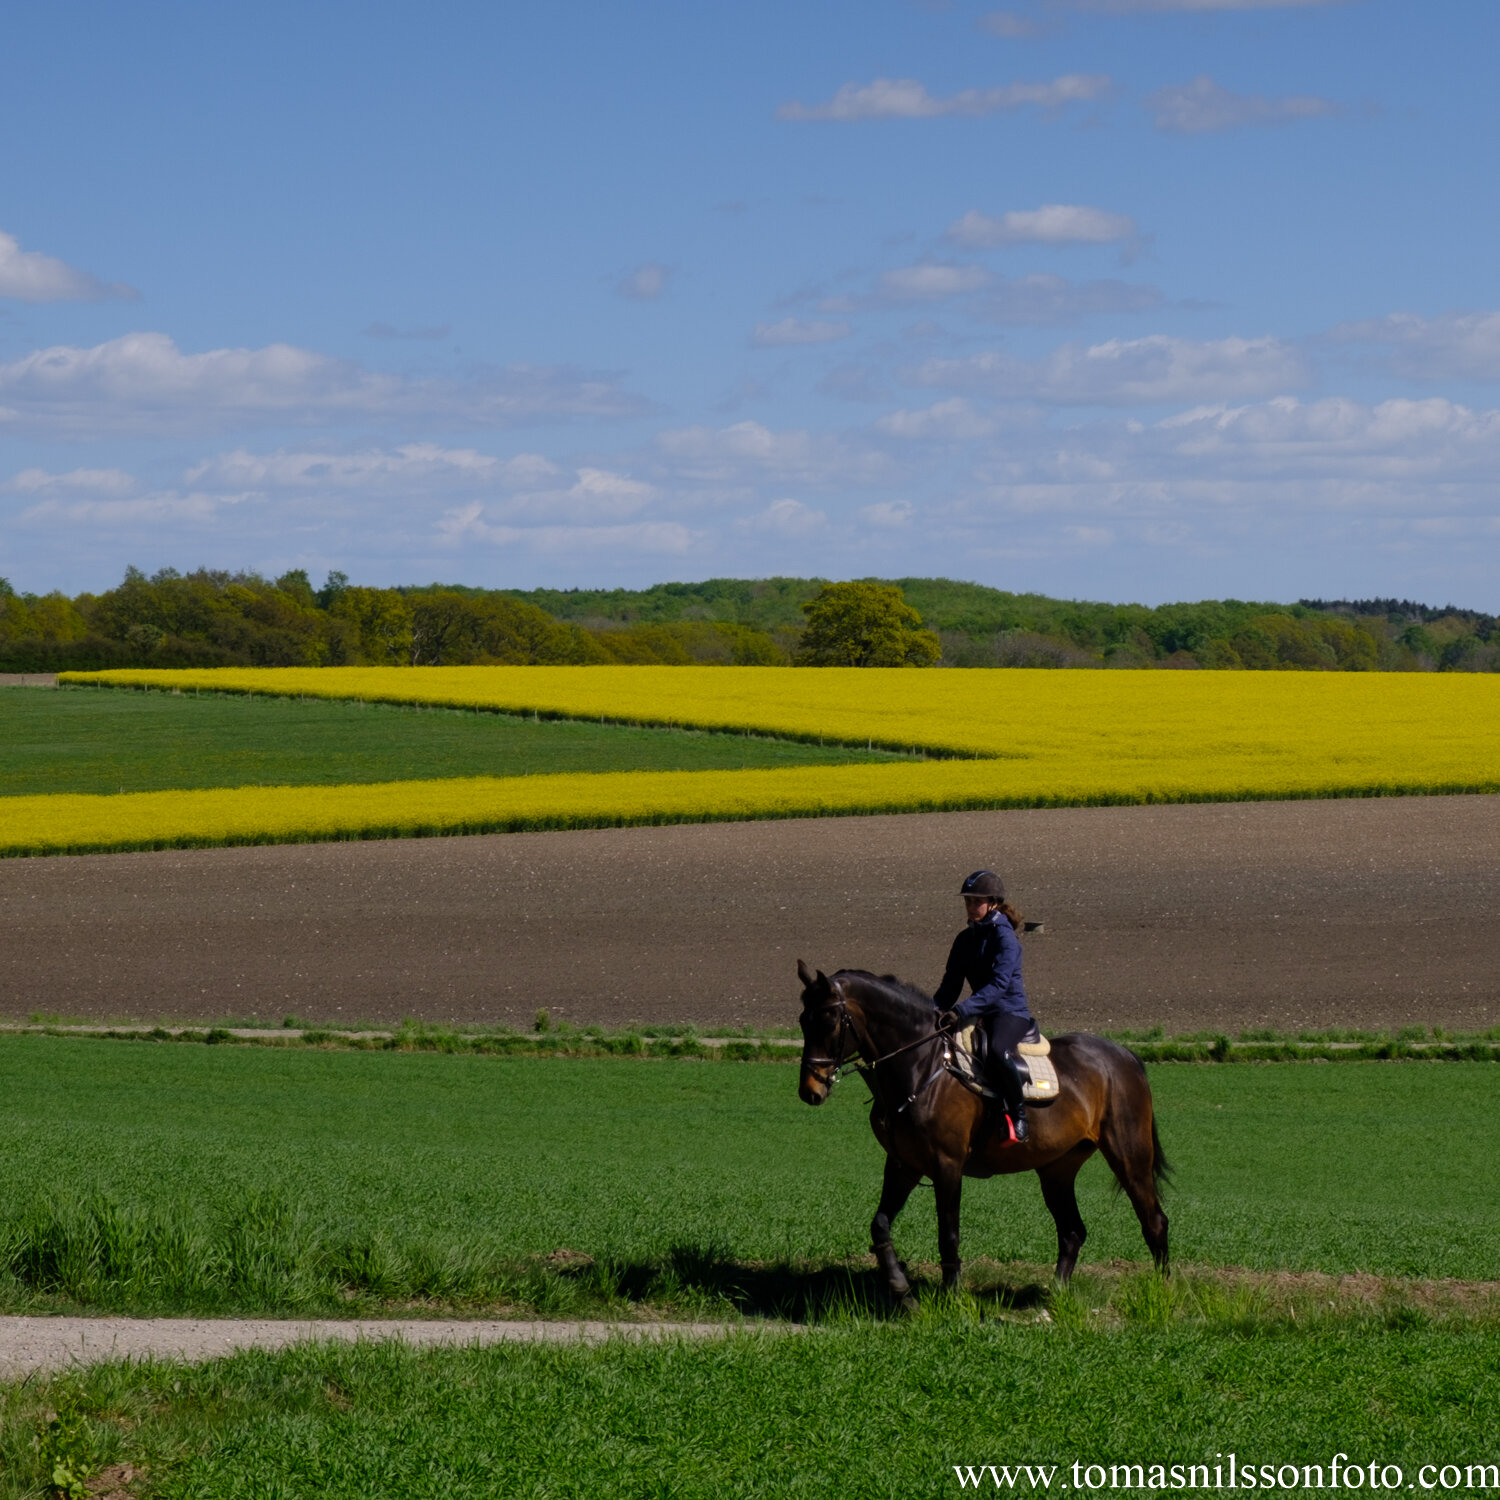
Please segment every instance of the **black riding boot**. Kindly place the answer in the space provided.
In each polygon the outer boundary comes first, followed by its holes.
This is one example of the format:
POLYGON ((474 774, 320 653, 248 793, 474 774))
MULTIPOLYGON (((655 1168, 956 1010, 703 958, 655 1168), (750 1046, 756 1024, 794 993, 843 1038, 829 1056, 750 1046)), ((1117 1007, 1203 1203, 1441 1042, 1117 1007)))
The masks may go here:
POLYGON ((1023 1098, 1021 1078, 1014 1062, 1013 1049, 1030 1031, 1035 1023, 1026 1015, 997 1014, 988 1018, 986 1026, 986 1071, 988 1083, 1001 1095, 1012 1124, 1015 1141, 1024 1142, 1029 1134, 1023 1098))
POLYGON ((996 1079, 1004 1096, 1005 1109, 1010 1118, 1016 1143, 1025 1143, 1030 1136, 1020 1076, 1010 1052, 1006 1052, 997 1060, 996 1079))

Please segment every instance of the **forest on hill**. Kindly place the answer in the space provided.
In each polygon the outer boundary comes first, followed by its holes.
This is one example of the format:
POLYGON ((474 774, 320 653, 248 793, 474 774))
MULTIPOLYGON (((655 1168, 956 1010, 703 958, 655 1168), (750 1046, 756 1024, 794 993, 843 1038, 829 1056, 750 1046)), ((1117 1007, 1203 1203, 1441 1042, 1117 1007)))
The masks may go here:
MULTIPOLYGON (((149 576, 132 567, 118 587, 96 595, 28 594, 0 578, 0 672, 29 672, 133 666, 631 663, 776 665, 790 663, 802 639, 806 606, 828 581, 786 577, 659 584, 643 590, 490 590, 443 584, 380 589, 356 585, 336 571, 318 588, 298 569, 270 581, 253 573, 161 570, 149 576)), ((939 665, 952 667, 1161 668, 1442 671, 1500 671, 1500 628, 1494 615, 1395 599, 1303 600, 1293 604, 1218 599, 1156 606, 1065 600, 944 579, 890 579, 942 644, 939 665)))

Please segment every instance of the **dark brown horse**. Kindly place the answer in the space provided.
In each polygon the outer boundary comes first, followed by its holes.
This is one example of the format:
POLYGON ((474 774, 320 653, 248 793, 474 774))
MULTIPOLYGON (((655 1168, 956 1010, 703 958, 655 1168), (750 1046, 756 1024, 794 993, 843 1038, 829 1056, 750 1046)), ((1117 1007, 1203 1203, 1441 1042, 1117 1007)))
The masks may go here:
POLYGON ((1143 1065, 1128 1049, 1095 1035, 1069 1034, 1051 1038, 1051 1055, 1061 1086, 1056 1101, 1028 1112, 1030 1139, 1024 1144, 1002 1144, 1004 1134, 993 1129, 996 1106, 963 1087, 942 1065, 943 1042, 930 997, 893 979, 853 969, 813 976, 799 960, 798 973, 803 985, 801 1026, 804 1038, 798 1094, 811 1106, 824 1102, 841 1067, 857 1056, 872 1091, 871 1128, 886 1153, 882 1194, 871 1228, 873 1253, 894 1297, 905 1300, 911 1288, 892 1246, 892 1223, 921 1179, 930 1177, 935 1187, 943 1286, 951 1289, 958 1282, 962 1179, 1035 1170, 1058 1232, 1056 1277, 1066 1283, 1087 1235, 1076 1201, 1073 1179, 1096 1149, 1100 1151, 1135 1209, 1157 1268, 1168 1269, 1168 1220, 1159 1203, 1158 1186, 1167 1169, 1154 1122, 1152 1098, 1143 1065))

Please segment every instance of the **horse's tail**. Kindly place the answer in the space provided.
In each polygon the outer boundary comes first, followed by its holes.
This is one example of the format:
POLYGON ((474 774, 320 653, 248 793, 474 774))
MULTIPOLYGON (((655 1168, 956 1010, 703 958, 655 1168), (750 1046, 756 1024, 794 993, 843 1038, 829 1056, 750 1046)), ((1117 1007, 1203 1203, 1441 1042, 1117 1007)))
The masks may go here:
MULTIPOLYGON (((1151 1160, 1150 1169, 1153 1182, 1158 1190, 1170 1179, 1174 1170, 1161 1145, 1155 1114, 1154 1098, 1150 1092, 1145 1065, 1141 1058, 1128 1048, 1123 1048, 1140 1072, 1142 1082, 1145 1088, 1147 1105, 1151 1112, 1151 1160)), ((1123 1190, 1123 1184, 1117 1179, 1115 1185, 1116 1192, 1123 1190)))
POLYGON ((1152 1153, 1151 1169, 1153 1180, 1159 1189, 1165 1182, 1169 1181, 1173 1172, 1173 1166, 1166 1157, 1161 1145, 1153 1109, 1153 1114, 1151 1131, 1152 1153))

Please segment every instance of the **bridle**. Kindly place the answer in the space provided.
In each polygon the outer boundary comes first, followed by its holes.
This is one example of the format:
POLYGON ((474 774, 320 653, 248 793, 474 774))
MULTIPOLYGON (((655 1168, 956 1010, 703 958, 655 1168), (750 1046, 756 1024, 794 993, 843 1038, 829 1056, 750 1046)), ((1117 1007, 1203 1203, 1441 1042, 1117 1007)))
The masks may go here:
MULTIPOLYGON (((803 1054, 803 1066, 829 1092, 849 1066, 859 1073, 878 1100, 875 1078, 876 1069, 890 1059, 933 1041, 947 1038, 948 1032, 938 1029, 868 1061, 850 1061, 861 1056, 862 1045, 844 997, 838 994, 834 1000, 812 1009, 804 1008, 803 1016, 836 1010, 839 1023, 831 1049, 837 1056, 831 1057, 803 1054), (846 1051, 843 1045, 846 1035, 853 1035, 854 1046, 846 1051)), ((941 1062, 932 1075, 899 1106, 895 1113, 900 1113, 927 1089, 944 1070, 941 1062)))
MULTIPOLYGON (((860 1044, 844 998, 840 995, 834 1001, 811 1010, 804 1007, 803 1016, 829 1011, 837 1011, 839 1024, 832 1046, 835 1057, 810 1056, 804 1050, 803 1065, 821 1085, 830 1090, 839 1080, 850 1059, 859 1055, 860 1044), (854 1034, 854 1047, 847 1050, 843 1047, 845 1035, 854 1034)), ((864 1067, 857 1061, 853 1066, 863 1073, 864 1067)))

